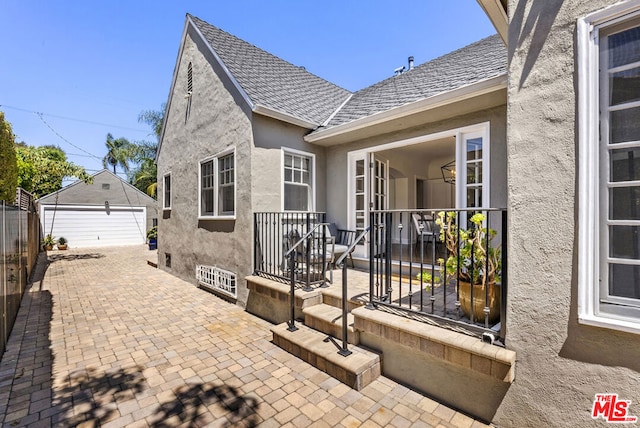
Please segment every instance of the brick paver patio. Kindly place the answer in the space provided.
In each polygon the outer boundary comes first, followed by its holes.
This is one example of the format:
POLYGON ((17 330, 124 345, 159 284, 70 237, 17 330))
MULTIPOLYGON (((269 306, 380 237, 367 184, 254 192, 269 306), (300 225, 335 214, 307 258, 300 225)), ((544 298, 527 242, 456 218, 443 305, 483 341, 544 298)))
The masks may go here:
POLYGON ((121 427, 166 426, 357 427, 411 426, 478 427, 485 425, 382 376, 360 392, 351 389, 271 343, 270 324, 213 295, 146 264, 149 250, 141 246, 48 252, 48 264, 42 263, 35 273, 33 285, 26 292, 16 323, 0 365, 0 421, 3 426, 86 426, 121 427))

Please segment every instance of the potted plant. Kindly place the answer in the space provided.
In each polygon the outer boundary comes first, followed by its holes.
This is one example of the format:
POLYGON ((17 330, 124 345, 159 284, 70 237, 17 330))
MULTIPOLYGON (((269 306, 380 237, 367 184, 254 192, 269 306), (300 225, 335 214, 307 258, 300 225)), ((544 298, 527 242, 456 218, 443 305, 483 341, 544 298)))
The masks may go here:
POLYGON ((57 248, 60 250, 67 250, 68 246, 66 238, 62 237, 60 237, 57 242, 57 248))
POLYGON ((50 234, 46 235, 42 242, 42 244, 45 250, 48 251, 52 250, 56 242, 55 238, 50 234))
POLYGON ((147 231, 147 235, 148 243, 149 250, 153 250, 157 249, 157 226, 154 226, 147 231))
MULTIPOLYGON (((444 271, 449 278, 457 278, 458 295, 463 312, 470 318, 472 313, 475 320, 485 320, 484 308, 489 307, 489 322, 494 323, 499 319, 501 298, 500 286, 501 282, 501 251, 500 246, 494 247, 489 244, 498 233, 484 224, 486 218, 484 214, 478 213, 471 216, 469 220, 470 225, 468 229, 463 228, 458 225, 455 212, 439 212, 436 219, 436 223, 440 228, 440 240, 445 243, 447 254, 447 259, 438 259, 440 276, 444 271), (473 309, 471 299, 471 290, 473 286, 473 309), (487 302, 487 288, 489 301, 487 302)), ((431 278, 431 274, 423 271, 423 279, 431 285, 439 286, 440 278, 431 278)))

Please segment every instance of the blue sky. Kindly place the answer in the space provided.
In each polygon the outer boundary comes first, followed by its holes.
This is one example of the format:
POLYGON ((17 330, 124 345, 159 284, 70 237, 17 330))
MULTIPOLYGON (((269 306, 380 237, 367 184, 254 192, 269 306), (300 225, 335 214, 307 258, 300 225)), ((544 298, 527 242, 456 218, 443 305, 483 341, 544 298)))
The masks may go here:
POLYGON ((494 28, 475 0, 375 0, 363 1, 331 0, 320 1, 250 0, 157 1, 137 0, 86 1, 50 0, 0 0, 0 38, 3 48, 0 70, 0 107, 19 140, 35 146, 50 144, 58 145, 67 153, 69 159, 93 172, 102 168, 101 158, 105 155, 104 143, 107 133, 134 141, 153 139, 147 126, 136 121, 141 110, 158 109, 167 99, 186 14, 190 13, 218 27, 344 88, 355 91, 391 76, 395 68, 406 65, 408 56, 413 55, 417 65, 495 33, 494 28))

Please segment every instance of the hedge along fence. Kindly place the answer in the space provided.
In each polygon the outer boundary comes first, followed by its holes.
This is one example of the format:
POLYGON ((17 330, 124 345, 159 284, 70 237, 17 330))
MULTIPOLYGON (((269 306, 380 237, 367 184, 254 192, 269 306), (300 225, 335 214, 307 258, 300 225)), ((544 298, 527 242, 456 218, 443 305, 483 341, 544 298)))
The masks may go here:
POLYGON ((26 208, 17 206, 7 205, 0 201, 0 356, 4 353, 8 339, 16 319, 22 298, 27 286, 29 276, 35 264, 40 246, 40 229, 38 216, 31 206, 26 208))

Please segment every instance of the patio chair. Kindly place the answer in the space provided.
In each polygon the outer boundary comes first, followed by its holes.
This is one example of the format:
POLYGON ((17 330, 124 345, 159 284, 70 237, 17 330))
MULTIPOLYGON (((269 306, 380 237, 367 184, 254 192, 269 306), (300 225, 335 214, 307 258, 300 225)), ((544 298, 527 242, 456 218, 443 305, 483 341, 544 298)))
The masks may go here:
MULTIPOLYGON (((330 277, 329 282, 333 284, 333 273, 331 268, 335 260, 334 245, 335 247, 335 238, 327 231, 326 235, 325 266, 322 265, 321 236, 319 233, 306 240, 298 246, 294 252, 294 256, 297 266, 295 275, 301 275, 305 272, 307 263, 309 263, 310 273, 314 275, 324 271, 329 271, 330 277)), ((301 236, 297 229, 293 229, 283 236, 283 255, 300 240, 301 236)), ((288 257, 284 257, 282 264, 284 273, 290 274, 290 261, 288 257)))
MULTIPOLYGON (((301 236, 297 229, 292 229, 288 232, 283 234, 282 241, 282 252, 283 258, 282 262, 281 267, 283 274, 290 274, 290 260, 289 256, 284 255, 300 240, 301 236)), ((294 258, 298 266, 298 271, 300 271, 300 267, 299 264, 305 260, 304 253, 304 243, 300 244, 294 252, 294 258)))
POLYGON ((439 239, 439 231, 432 217, 429 215, 418 213, 412 213, 412 220, 416 233, 416 252, 420 244, 435 242, 438 243, 439 239))
MULTIPOLYGON (((334 247, 334 255, 336 259, 346 252, 353 243, 356 237, 356 230, 350 230, 337 228, 336 223, 330 223, 329 228, 330 234, 335 238, 334 247)), ((352 256, 353 248, 349 254, 349 259, 351 260, 352 268, 356 267, 355 266, 352 256)))

